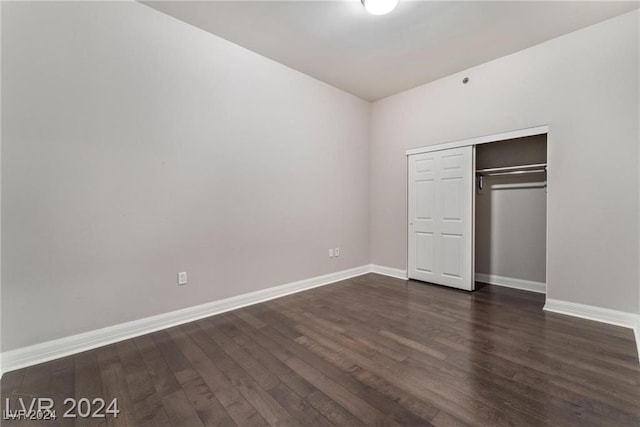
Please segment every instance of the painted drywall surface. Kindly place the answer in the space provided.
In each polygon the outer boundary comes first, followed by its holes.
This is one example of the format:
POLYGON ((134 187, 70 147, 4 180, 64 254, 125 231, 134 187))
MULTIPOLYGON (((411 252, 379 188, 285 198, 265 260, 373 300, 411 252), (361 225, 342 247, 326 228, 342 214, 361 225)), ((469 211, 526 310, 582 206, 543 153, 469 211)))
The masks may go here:
POLYGON ((371 263, 406 269, 406 149, 542 125, 549 125, 548 220, 548 294, 550 298, 629 312, 638 312, 638 124, 639 104, 638 89, 639 65, 638 42, 639 13, 635 11, 534 47, 377 102, 372 105, 371 184, 371 263), (466 86, 460 82, 465 75, 471 79, 466 86))
POLYGON ((3 3, 2 26, 3 145, 2 150, 2 303, 3 351, 369 263, 369 104, 359 99, 165 15, 136 2, 3 3), (176 273, 188 271, 189 285, 178 288, 176 273), (341 257, 328 259, 328 248, 340 246, 341 257))
MULTIPOLYGON (((492 176, 484 177, 482 190, 476 192, 475 245, 475 272, 542 283, 546 283, 546 190, 544 186, 546 177, 544 173, 492 176)), ((547 163, 546 135, 536 136, 480 145, 476 147, 476 169, 510 166, 547 163)))
POLYGON ((546 283, 546 192, 538 179, 532 180, 519 178, 515 179, 493 178, 485 179, 482 192, 476 196, 476 213, 475 272, 543 283, 546 283))

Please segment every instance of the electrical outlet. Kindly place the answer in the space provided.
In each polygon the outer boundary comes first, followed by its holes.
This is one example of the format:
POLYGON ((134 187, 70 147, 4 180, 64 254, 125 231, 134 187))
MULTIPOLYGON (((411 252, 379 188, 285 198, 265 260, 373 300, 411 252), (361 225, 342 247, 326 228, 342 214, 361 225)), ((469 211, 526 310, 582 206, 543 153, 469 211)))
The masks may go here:
POLYGON ((338 247, 337 249, 336 247, 334 251, 335 257, 339 257, 340 255, 340 248, 338 247))
POLYGON ((332 247, 330 250, 329 248, 329 258, 335 257, 334 256, 334 251, 332 247))
POLYGON ((178 285, 186 285, 187 283, 187 273, 185 272, 179 272, 178 275, 178 285))

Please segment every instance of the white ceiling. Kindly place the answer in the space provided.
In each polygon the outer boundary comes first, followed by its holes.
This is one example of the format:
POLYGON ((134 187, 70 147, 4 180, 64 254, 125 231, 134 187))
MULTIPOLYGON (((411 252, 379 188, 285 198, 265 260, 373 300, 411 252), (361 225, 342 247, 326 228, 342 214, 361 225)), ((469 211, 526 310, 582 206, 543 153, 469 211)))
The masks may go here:
POLYGON ((514 1, 400 1, 397 9, 385 16, 374 16, 367 13, 358 0, 332 1, 264 1, 153 1, 144 3, 158 10, 367 100, 377 100, 488 61, 506 55, 640 7, 640 2, 514 1))

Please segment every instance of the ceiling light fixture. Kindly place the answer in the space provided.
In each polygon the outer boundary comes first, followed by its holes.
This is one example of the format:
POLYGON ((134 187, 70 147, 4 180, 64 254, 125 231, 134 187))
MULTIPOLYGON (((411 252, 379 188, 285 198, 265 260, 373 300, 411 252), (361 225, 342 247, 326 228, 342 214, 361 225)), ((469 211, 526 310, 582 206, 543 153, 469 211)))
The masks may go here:
POLYGON ((398 0, 361 0, 361 2, 365 8, 368 12, 374 15, 383 15, 388 13, 392 11, 398 4, 398 0))

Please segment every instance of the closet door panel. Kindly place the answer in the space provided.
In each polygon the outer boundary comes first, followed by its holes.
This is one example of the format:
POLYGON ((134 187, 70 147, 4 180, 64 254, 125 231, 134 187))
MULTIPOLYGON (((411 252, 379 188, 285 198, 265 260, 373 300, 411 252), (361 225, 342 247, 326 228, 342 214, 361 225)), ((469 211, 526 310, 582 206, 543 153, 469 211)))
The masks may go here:
POLYGON ((416 219, 421 220, 432 221, 433 217, 435 200, 434 197, 434 181, 432 180, 427 180, 416 182, 416 219))
POLYGON ((415 258, 416 262, 416 269, 424 273, 433 274, 434 258, 434 233, 417 232, 415 237, 416 239, 416 254, 415 258))
POLYGON ((409 277, 415 279, 469 290, 473 289, 472 256, 473 252, 473 146, 454 149, 438 151, 409 156, 408 208, 409 212, 409 277))
POLYGON ((436 166, 437 156, 431 153, 417 155, 409 161, 409 173, 412 178, 409 183, 409 193, 408 208, 412 213, 409 227, 412 231, 409 236, 409 269, 415 272, 415 276, 421 280, 430 281, 436 278, 435 268, 437 264, 436 255, 436 236, 434 232, 438 204, 436 198, 436 166))
POLYGON ((442 217, 442 221, 451 221, 460 222, 462 219, 462 201, 463 195, 462 182, 462 178, 444 178, 442 181, 442 198, 443 202, 442 217))
POLYGON ((463 236, 456 234, 450 234, 442 233, 442 251, 443 255, 442 260, 442 275, 449 278, 458 279, 462 279, 462 271, 461 271, 463 262, 462 258, 463 248, 463 236))

